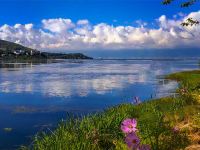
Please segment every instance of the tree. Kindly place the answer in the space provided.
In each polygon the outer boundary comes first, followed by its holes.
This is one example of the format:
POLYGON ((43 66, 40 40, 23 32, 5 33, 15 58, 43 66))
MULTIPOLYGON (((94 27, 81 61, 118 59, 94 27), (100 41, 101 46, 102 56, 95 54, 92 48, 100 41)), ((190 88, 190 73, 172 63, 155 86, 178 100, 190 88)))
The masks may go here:
MULTIPOLYGON (((191 26, 200 24, 200 22, 198 20, 191 18, 186 19, 184 22, 181 23, 182 26, 191 26)), ((192 5, 193 5, 200 1, 200 0, 186 0, 188 1, 181 2, 180 5, 182 8, 189 7, 192 5)), ((177 1, 175 0, 163 0, 163 2, 161 2, 165 5, 168 5, 172 3, 173 1, 177 1)))

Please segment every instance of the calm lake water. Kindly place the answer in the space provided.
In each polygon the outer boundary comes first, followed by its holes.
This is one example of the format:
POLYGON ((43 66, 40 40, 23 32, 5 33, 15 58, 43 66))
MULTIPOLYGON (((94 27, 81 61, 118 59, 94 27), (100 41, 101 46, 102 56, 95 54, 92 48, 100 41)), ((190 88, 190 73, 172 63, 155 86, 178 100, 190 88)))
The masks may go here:
POLYGON ((176 82, 162 79, 163 75, 174 72, 185 70, 199 69, 199 61, 196 59, 189 59, 185 60, 75 60, 77 61, 69 60, 62 61, 55 63, 38 64, 24 63, 0 63, 0 149, 16 149, 22 144, 30 144, 31 138, 36 132, 54 128, 59 121, 67 118, 68 113, 77 114, 77 115, 98 112, 109 107, 122 103, 131 103, 134 96, 139 96, 142 101, 148 100, 152 98, 166 96, 174 93, 174 91, 177 86, 176 82), (5 128, 12 128, 11 132, 6 131, 5 128))

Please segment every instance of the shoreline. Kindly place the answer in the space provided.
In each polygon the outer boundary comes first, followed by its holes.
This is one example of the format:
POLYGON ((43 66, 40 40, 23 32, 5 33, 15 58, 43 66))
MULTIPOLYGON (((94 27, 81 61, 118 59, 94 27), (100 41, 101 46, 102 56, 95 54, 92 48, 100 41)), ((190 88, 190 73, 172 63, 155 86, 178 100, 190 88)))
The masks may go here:
MULTIPOLYGON (((120 123, 127 118, 136 118, 138 122, 139 136, 142 140, 143 144, 147 144, 151 146, 151 149, 164 149, 175 148, 179 149, 197 145, 200 140, 200 137, 196 136, 196 133, 200 133, 200 125, 198 128, 198 123, 200 123, 200 118, 198 121, 198 113, 200 109, 200 97, 199 86, 200 70, 193 70, 166 75, 167 79, 178 81, 180 86, 177 90, 179 92, 179 96, 175 98, 170 97, 166 97, 158 99, 153 99, 137 105, 129 104, 122 104, 110 108, 100 113, 84 117, 81 119, 72 119, 67 122, 63 122, 59 124, 56 130, 46 133, 39 134, 35 136, 33 145, 28 146, 34 149, 63 149, 67 148, 80 150, 85 149, 128 149, 124 143, 123 133, 120 130, 120 123), (179 129, 178 135, 171 132, 174 127, 179 129), (190 138, 195 136, 199 138, 196 139, 190 138), (177 137, 173 139, 175 135, 177 137)), ((27 147, 22 147, 22 149, 30 149, 27 147)))

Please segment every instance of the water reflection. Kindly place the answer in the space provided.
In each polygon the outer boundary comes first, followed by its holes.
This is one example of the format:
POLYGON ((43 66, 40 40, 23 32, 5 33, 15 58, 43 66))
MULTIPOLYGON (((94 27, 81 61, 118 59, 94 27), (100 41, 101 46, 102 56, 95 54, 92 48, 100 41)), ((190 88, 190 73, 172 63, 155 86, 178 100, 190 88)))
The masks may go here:
POLYGON ((131 102, 134 96, 138 96, 144 101, 152 98, 166 96, 174 93, 174 91, 177 86, 176 82, 162 79, 162 76, 169 73, 179 71, 199 68, 197 60, 177 61, 127 60, 84 60, 78 61, 68 60, 64 61, 56 60, 54 64, 49 62, 41 63, 25 62, 21 63, 17 62, 13 63, 1 62, 0 65, 0 120, 3 120, 0 125, 0 129, 7 128, 13 128, 13 132, 8 135, 3 132, 3 130, 0 130, 0 149, 16 149, 15 145, 25 144, 30 142, 30 138, 26 138, 34 134, 48 125, 48 127, 55 127, 59 120, 66 119, 66 112, 70 112, 78 114, 84 114, 96 112, 117 104, 131 102))
POLYGON ((32 67, 32 63, 0 63, 0 68, 7 68, 5 69, 16 68, 14 69, 19 68, 32 67))
MULTIPOLYGON (((85 62, 83 65, 70 63, 54 64, 45 65, 30 67, 16 71, 8 74, 8 70, 4 70, 1 72, 1 76, 0 91, 7 93, 12 93, 35 92, 40 92, 45 95, 52 96, 69 97, 75 95, 82 96, 86 96, 92 92, 98 94, 104 94, 114 89, 120 89, 124 88, 129 84, 150 82, 153 74, 149 74, 148 72, 150 68, 150 64, 125 64, 121 63, 115 64, 100 64, 96 63, 92 64, 85 62)), ((17 68, 22 68, 24 67, 21 63, 21 67, 17 66, 17 68)))
MULTIPOLYGON (((101 61, 103 62, 95 61, 82 61, 80 62, 65 62, 54 64, 49 64, 37 66, 32 64, 15 63, 13 64, 1 64, 2 68, 0 74, 1 77, 0 82, 0 91, 3 93, 22 93, 27 92, 32 93, 36 93, 38 92, 48 96, 64 97, 68 97, 75 96, 85 97, 92 93, 103 95, 113 90, 118 90, 123 89, 127 87, 131 84, 139 83, 142 84, 152 84, 156 82, 156 76, 161 75, 181 69, 180 70, 188 69, 187 67, 175 68, 176 66, 172 65, 173 62, 166 62, 144 61, 139 62, 135 61, 101 61), (9 72, 10 67, 17 69, 15 72, 9 72), (168 68, 162 69, 167 66, 168 68)), ((159 87, 161 91, 161 89, 166 88, 170 91, 170 87, 174 90, 174 83, 170 81, 160 84, 158 81, 156 92, 159 92, 159 87), (163 84, 166 86, 161 86, 163 84)), ((197 67, 197 65, 193 65, 193 68, 197 67)))

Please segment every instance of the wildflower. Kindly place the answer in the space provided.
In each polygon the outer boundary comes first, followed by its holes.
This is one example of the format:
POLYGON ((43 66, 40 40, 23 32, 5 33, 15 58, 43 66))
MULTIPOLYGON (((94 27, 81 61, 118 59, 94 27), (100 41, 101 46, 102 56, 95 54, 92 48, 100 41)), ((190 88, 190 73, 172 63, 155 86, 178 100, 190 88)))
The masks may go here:
POLYGON ((172 129, 173 133, 177 133, 181 130, 177 127, 175 127, 172 129))
POLYGON ((138 147, 140 143, 140 140, 134 132, 130 133, 126 136, 125 141, 128 147, 132 149, 132 150, 136 150, 138 147))
POLYGON ((138 150, 151 150, 150 146, 148 145, 140 145, 138 148, 138 150))
POLYGON ((138 98, 140 97, 134 97, 134 104, 136 105, 141 103, 140 99, 138 98))
POLYGON ((121 130, 125 133, 129 133, 137 131, 136 125, 137 127, 137 121, 134 119, 126 119, 122 122, 121 126, 121 130))
POLYGON ((182 88, 181 90, 180 88, 180 94, 183 95, 187 94, 187 89, 186 88, 182 88))

